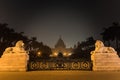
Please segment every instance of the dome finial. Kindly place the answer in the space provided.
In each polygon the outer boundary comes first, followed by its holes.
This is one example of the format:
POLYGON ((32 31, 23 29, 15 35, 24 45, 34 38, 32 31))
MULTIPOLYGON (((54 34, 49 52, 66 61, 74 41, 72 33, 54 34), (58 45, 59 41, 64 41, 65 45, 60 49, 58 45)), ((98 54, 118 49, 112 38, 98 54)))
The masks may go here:
POLYGON ((60 34, 59 36, 60 40, 62 37, 60 34))

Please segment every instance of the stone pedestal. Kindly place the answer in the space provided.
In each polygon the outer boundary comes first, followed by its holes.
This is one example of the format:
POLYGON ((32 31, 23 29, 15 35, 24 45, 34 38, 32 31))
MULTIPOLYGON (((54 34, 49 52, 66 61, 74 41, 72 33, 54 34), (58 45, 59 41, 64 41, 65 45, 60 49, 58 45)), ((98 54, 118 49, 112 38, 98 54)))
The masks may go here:
POLYGON ((29 58, 29 56, 25 53, 14 53, 12 54, 3 54, 1 58, 0 59, 0 71, 26 71, 27 69, 27 62, 29 58))
POLYGON ((93 58, 92 62, 93 60, 93 71, 120 71, 120 59, 116 53, 96 53, 91 56, 93 58))
POLYGON ((120 60, 119 55, 118 57, 116 50, 115 52, 114 48, 110 47, 105 47, 102 41, 98 40, 97 40, 95 44, 95 50, 93 51, 91 51, 91 59, 93 63, 93 69, 92 67, 93 71, 120 71, 120 60))
POLYGON ((24 45, 23 40, 22 42, 21 40, 17 42, 15 46, 16 47, 10 47, 6 48, 4 52, 3 53, 2 57, 0 59, 0 71, 26 71, 27 69, 27 63, 29 59, 29 57, 27 53, 24 49, 24 45))

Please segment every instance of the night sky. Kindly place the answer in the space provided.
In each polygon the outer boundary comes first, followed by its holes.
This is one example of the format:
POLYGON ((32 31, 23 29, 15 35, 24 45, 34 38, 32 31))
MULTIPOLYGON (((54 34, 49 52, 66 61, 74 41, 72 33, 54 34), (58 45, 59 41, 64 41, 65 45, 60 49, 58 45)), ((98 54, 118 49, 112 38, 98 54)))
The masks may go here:
POLYGON ((107 27, 111 26, 114 21, 120 22, 120 0, 0 0, 0 23, 6 23, 10 24, 7 26, 13 28, 18 32, 25 32, 25 36, 26 35, 30 37, 37 37, 37 40, 41 42, 41 41, 45 44, 51 47, 53 47, 56 43, 59 38, 60 34, 61 35, 63 39, 67 46, 67 47, 71 47, 79 41, 82 41, 91 36, 92 36, 96 39, 101 39, 100 33, 103 31, 103 27, 107 27))

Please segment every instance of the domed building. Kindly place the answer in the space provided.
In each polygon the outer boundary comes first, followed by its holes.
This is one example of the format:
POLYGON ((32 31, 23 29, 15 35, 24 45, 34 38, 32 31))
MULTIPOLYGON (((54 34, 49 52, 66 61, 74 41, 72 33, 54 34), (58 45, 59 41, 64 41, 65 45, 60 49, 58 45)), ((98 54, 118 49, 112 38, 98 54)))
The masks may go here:
POLYGON ((72 53, 73 49, 71 48, 66 48, 66 46, 64 42, 61 37, 60 37, 55 45, 54 49, 53 47, 52 50, 52 55, 49 56, 53 57, 57 57, 59 53, 62 53, 63 57, 69 57, 72 53))

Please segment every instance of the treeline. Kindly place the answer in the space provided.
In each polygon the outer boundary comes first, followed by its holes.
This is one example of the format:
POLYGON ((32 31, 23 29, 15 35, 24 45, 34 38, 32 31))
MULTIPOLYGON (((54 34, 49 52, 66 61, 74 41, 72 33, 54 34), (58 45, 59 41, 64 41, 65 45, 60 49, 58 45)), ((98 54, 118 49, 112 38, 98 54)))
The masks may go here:
MULTIPOLYGON (((110 46, 114 48, 117 52, 117 53, 120 57, 120 26, 118 22, 113 22, 112 26, 110 26, 107 28, 103 28, 103 32, 100 33, 100 36, 102 36, 102 39, 106 47, 107 45, 109 47, 110 46)), ((78 42, 77 47, 75 44, 75 48, 71 57, 72 58, 79 58, 90 59, 90 52, 94 50, 95 46, 94 45, 96 40, 93 39, 93 37, 90 37, 85 40, 87 41, 80 42, 82 43, 78 42)))
POLYGON ((120 47, 120 26, 118 22, 113 22, 112 26, 111 26, 107 28, 103 28, 103 32, 101 33, 103 41, 104 41, 104 44, 105 42, 107 46, 114 46, 114 47, 119 53, 120 47))
POLYGON ((40 51, 44 54, 42 54, 40 55, 44 58, 45 58, 49 57, 46 55, 50 55, 52 52, 50 48, 51 47, 47 47, 49 46, 43 44, 42 42, 38 42, 36 37, 34 37, 28 38, 28 37, 24 35, 24 32, 20 32, 20 33, 14 31, 16 30, 13 29, 8 27, 8 24, 4 23, 2 23, 4 24, 0 23, 0 57, 2 55, 4 50, 8 47, 14 46, 17 41, 19 40, 23 40, 25 44, 25 48, 30 54, 29 53, 30 57, 30 58, 34 58, 38 55, 36 53, 40 51))
POLYGON ((90 60, 90 55, 91 57, 90 52, 94 50, 95 46, 94 46, 96 39, 95 41, 93 37, 90 37, 88 38, 84 41, 80 42, 77 43, 74 47, 73 53, 70 58, 75 59, 79 59, 79 58, 83 59, 90 60))

